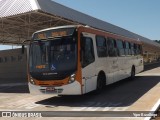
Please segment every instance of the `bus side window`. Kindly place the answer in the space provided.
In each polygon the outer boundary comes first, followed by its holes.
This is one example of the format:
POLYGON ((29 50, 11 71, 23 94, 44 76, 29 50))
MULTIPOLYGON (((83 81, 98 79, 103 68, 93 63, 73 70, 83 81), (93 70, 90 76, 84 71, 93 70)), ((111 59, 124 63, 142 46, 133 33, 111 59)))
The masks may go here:
POLYGON ((138 48, 137 44, 134 44, 134 51, 135 55, 138 55, 138 48))
POLYGON ((96 36, 97 52, 99 58, 100 57, 107 57, 108 56, 107 52, 107 48, 106 41, 105 37, 101 36, 96 36))
POLYGON ((138 55, 142 54, 142 46, 140 45, 138 45, 137 49, 137 53, 138 55))
POLYGON ((131 54, 134 55, 135 55, 134 47, 134 43, 131 43, 131 54))
POLYGON ((108 55, 111 57, 116 57, 117 55, 116 47, 116 43, 114 39, 112 38, 108 38, 107 42, 108 48, 108 55))
POLYGON ((117 50, 118 54, 117 52, 118 56, 125 56, 125 54, 124 45, 122 40, 118 40, 116 41, 117 43, 117 50))
POLYGON ((125 47, 126 45, 125 50, 126 55, 131 55, 131 46, 129 42, 125 42, 125 47))
POLYGON ((87 66, 95 61, 94 50, 93 46, 93 42, 92 38, 86 37, 82 37, 81 40, 81 58, 82 66, 83 68, 87 66))

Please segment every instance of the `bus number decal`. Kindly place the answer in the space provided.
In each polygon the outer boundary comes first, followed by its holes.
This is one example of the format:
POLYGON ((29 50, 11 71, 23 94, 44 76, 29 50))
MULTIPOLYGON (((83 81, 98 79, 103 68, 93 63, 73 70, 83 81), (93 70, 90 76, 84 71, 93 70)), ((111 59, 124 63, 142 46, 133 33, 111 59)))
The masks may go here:
POLYGON ((43 69, 47 67, 44 65, 37 65, 36 68, 39 69, 43 69))

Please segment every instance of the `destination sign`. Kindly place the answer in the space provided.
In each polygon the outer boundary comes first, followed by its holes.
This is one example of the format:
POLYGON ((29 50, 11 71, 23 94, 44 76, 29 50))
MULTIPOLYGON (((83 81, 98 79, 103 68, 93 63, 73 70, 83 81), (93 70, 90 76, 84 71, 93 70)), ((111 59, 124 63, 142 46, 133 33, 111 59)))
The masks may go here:
POLYGON ((49 38, 62 37, 60 36, 64 37, 62 36, 68 36, 73 35, 73 34, 75 30, 75 28, 65 28, 61 29, 57 29, 42 31, 44 32, 35 33, 33 37, 34 40, 45 40, 49 38))
POLYGON ((51 35, 52 37, 65 36, 67 35, 67 31, 59 31, 57 32, 52 32, 51 35))

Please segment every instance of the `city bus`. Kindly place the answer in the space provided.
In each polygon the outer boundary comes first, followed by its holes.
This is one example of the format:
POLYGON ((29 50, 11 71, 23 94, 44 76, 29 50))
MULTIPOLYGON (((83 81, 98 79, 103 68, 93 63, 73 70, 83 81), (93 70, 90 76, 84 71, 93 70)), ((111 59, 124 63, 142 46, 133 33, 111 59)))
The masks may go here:
POLYGON ((143 70, 142 45, 140 41, 135 39, 126 37, 87 26, 75 25, 70 25, 66 26, 55 27, 38 31, 33 34, 29 49, 28 68, 28 73, 29 87, 30 93, 35 94, 46 94, 69 95, 80 95, 85 94, 92 91, 96 91, 98 93, 103 91, 104 86, 111 84, 126 78, 133 80, 135 75, 143 70))

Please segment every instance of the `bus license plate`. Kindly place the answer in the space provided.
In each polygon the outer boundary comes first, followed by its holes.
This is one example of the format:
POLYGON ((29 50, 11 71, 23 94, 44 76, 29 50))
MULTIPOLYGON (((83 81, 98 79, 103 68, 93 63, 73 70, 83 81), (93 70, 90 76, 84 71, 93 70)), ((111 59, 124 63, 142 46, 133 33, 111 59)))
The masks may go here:
POLYGON ((51 92, 55 92, 55 88, 53 87, 47 87, 46 90, 47 91, 51 92))

